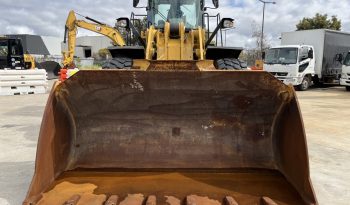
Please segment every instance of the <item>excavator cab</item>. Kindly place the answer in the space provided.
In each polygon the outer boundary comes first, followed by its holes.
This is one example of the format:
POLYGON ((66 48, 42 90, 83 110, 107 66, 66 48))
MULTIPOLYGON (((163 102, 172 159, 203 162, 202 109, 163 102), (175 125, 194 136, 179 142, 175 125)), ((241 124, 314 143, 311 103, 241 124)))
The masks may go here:
POLYGON ((26 69, 32 69, 36 67, 35 62, 33 56, 24 52, 24 51, 21 39, 16 38, 4 37, 0 37, 0 69, 15 69, 19 70, 26 69))
MULTIPOLYGON (((89 205, 153 205, 157 204, 178 205, 238 205, 316 205, 317 201, 310 181, 307 146, 303 123, 296 95, 293 88, 285 85, 268 73, 261 71, 253 72, 242 69, 241 62, 237 59, 241 49, 210 46, 214 34, 221 28, 232 25, 232 19, 223 19, 210 37, 206 37, 206 30, 201 27, 201 14, 204 10, 203 1, 185 0, 150 0, 148 8, 150 24, 141 39, 143 46, 134 47, 125 45, 110 48, 113 58, 105 70, 82 70, 64 82, 56 83, 49 97, 42 123, 38 145, 35 173, 24 205, 60 205, 64 204, 89 205)), ((69 36, 74 36, 77 24, 93 30, 97 24, 102 32, 107 27, 97 21, 93 25, 70 18, 68 22, 69 36)), ((122 40, 113 37, 119 32, 108 27, 108 36, 121 44, 122 40)))
POLYGON ((8 38, 0 37, 0 69, 5 69, 3 68, 12 69, 25 69, 24 56, 22 44, 20 39, 8 38))

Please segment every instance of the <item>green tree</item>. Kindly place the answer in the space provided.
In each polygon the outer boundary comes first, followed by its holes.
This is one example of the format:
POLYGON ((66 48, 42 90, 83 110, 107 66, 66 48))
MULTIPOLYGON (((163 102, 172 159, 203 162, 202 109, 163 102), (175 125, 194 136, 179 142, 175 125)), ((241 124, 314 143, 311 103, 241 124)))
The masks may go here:
POLYGON ((313 18, 308 18, 304 17, 296 26, 298 31, 301 30, 320 29, 324 29, 339 30, 337 31, 341 30, 341 20, 339 20, 336 16, 332 16, 329 19, 327 14, 323 14, 317 13, 316 14, 313 18))

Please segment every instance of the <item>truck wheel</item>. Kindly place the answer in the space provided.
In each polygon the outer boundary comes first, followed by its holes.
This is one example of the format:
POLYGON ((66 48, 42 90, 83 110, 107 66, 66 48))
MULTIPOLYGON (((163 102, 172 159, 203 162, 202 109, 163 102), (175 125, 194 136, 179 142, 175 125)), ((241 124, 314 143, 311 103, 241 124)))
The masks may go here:
POLYGON ((306 91, 310 86, 311 82, 309 77, 305 76, 303 79, 302 83, 299 85, 298 86, 298 90, 302 91, 306 91))
POLYGON ((247 66, 245 62, 234 58, 225 58, 223 59, 219 59, 214 62, 214 65, 216 69, 221 70, 246 70, 247 68, 247 66))
POLYGON ((102 69, 131 69, 131 68, 133 64, 133 60, 129 58, 114 58, 105 61, 102 66, 102 69))
POLYGON ((350 91, 350 86, 346 86, 346 90, 349 91, 350 91))

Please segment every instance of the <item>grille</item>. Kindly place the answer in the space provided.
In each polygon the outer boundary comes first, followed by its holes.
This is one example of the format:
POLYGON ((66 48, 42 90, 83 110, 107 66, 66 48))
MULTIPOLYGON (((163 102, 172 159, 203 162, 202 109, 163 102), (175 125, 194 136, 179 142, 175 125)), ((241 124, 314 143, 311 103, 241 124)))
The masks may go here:
POLYGON ((288 73, 286 72, 271 72, 272 75, 276 76, 280 76, 284 77, 288 75, 288 73))

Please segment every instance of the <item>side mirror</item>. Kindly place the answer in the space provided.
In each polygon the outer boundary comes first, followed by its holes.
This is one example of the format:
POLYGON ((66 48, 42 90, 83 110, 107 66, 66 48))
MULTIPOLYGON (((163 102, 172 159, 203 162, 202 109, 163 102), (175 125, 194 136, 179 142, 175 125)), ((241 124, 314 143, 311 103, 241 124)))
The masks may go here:
POLYGON ((314 58, 313 54, 313 50, 309 50, 308 54, 308 58, 313 59, 314 58))
POLYGON ((201 0, 200 3, 200 7, 201 11, 204 11, 205 9, 205 4, 204 0, 201 0))
POLYGON ((217 8, 219 7, 219 0, 212 0, 214 7, 217 8))
POLYGON ((223 18, 221 22, 222 22, 221 28, 224 29, 229 28, 233 28, 234 26, 234 19, 230 18, 223 18))
POLYGON ((265 60, 266 54, 266 52, 262 52, 262 60, 265 60))
POLYGON ((116 27, 128 29, 130 28, 130 22, 128 18, 122 17, 123 18, 118 18, 117 20, 116 27))
POLYGON ((133 7, 136 8, 138 6, 139 2, 139 0, 133 0, 133 7))

